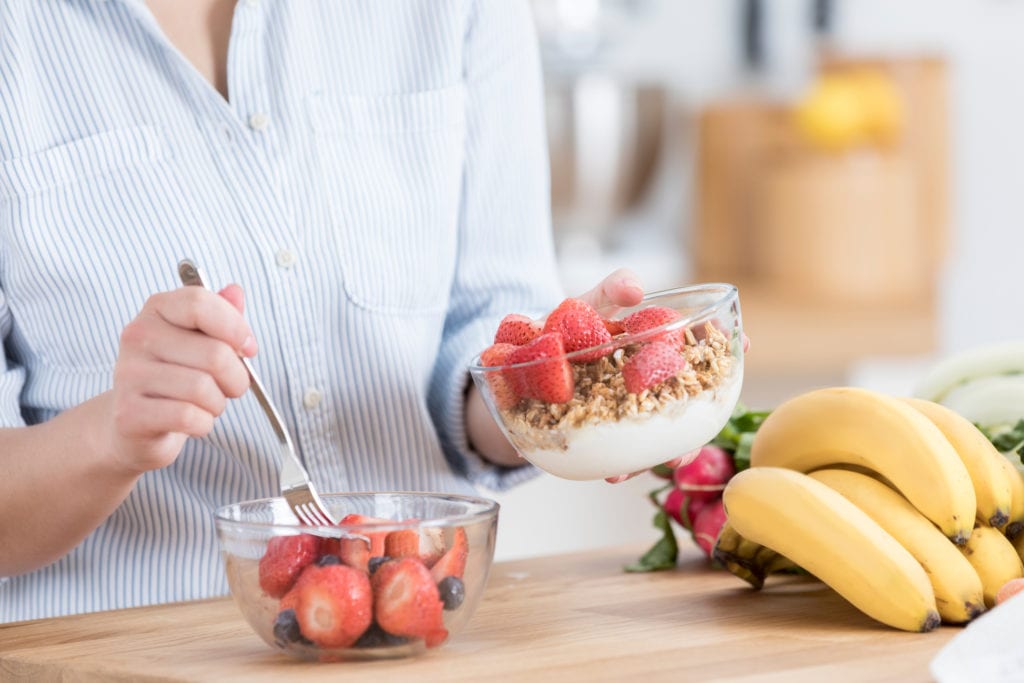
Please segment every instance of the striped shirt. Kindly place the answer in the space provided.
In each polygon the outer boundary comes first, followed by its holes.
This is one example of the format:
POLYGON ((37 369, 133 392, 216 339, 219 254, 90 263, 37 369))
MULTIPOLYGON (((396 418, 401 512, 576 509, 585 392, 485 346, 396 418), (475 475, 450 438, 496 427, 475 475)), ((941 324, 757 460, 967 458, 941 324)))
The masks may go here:
MULTIPOLYGON (((313 480, 321 491, 400 489, 472 492, 481 487, 499 489, 532 475, 532 469, 491 467, 469 449, 462 419, 467 362, 487 344, 502 314, 546 310, 560 297, 550 232, 547 165, 536 41, 526 0, 262 0, 237 3, 230 37, 227 102, 172 45, 141 0, 0 0, 0 330, 5 352, 0 362, 0 427, 39 423, 110 388, 120 332, 152 293, 177 287, 176 264, 183 256, 196 260, 215 289, 236 281, 247 291, 246 314, 261 348, 253 362, 281 411, 313 480)), ((147 473, 111 517, 66 557, 38 571, 9 578, 0 585, 0 622, 198 598, 227 593, 213 526, 213 510, 232 501, 277 495, 277 441, 255 399, 249 394, 231 403, 208 438, 191 439, 172 466, 147 473)))

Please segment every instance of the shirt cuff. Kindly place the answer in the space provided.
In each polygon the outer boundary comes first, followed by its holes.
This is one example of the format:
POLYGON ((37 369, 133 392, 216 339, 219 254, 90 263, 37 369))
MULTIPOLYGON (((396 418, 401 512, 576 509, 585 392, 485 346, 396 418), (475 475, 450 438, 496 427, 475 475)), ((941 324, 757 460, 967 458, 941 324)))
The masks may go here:
POLYGON ((456 334, 446 339, 438 356, 428 403, 447 459, 455 471, 475 485, 495 491, 503 491, 537 476, 541 471, 524 460, 521 466, 510 467, 492 464, 470 447, 465 425, 466 391, 472 379, 467 369, 473 358, 487 346, 501 318, 478 318, 456 334))

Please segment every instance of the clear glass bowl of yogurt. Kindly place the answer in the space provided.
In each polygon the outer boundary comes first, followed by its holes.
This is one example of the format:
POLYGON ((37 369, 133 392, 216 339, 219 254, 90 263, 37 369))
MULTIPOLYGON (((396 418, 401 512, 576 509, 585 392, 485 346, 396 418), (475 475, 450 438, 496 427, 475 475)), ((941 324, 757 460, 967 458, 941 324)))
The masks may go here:
POLYGON ((530 340, 518 345, 495 344, 473 359, 469 371, 495 419, 522 457, 552 475, 571 480, 596 480, 643 470, 695 451, 715 437, 728 420, 739 398, 743 376, 744 339, 737 287, 723 283, 709 283, 650 293, 636 307, 597 312, 607 332, 591 336, 605 341, 583 349, 564 338, 585 325, 586 311, 572 315, 562 328, 549 322, 563 310, 562 305, 545 320, 533 321, 530 340))

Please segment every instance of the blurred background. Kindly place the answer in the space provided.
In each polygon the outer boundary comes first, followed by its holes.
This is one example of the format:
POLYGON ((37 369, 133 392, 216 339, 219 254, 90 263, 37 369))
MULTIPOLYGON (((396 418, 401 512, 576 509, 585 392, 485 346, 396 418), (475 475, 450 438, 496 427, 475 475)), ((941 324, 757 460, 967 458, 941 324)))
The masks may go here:
MULTIPOLYGON (((696 281, 727 281, 739 285, 745 328, 752 340, 742 401, 753 408, 770 408, 785 398, 815 387, 850 383, 905 395, 935 358, 970 346, 1018 337, 1024 333, 1024 316, 1014 313, 1021 288, 1018 263, 1024 253, 1024 81, 1023 0, 532 0, 544 61, 555 236, 563 282, 569 293, 583 292, 617 266, 631 267, 650 291, 696 281)), ((649 522, 655 510, 643 497, 658 482, 649 474, 615 486, 599 482, 566 482, 545 475, 497 498, 503 507, 497 554, 502 559, 630 542, 646 546, 656 535, 649 522)))

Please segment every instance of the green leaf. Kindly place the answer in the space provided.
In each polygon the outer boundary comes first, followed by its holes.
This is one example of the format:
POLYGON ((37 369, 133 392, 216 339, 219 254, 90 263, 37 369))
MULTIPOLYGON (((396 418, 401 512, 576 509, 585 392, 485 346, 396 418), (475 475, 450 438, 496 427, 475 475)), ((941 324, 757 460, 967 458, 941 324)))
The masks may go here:
POLYGON ((738 404, 729 420, 711 443, 728 451, 738 458, 744 460, 744 465, 737 461, 737 469, 743 469, 749 466, 749 450, 754 435, 771 411, 749 411, 743 404, 738 404))
POLYGON ((1024 445, 1024 419, 1017 422, 1013 427, 1000 429, 996 428, 987 428, 980 425, 976 425, 991 442, 996 449, 1003 453, 1008 453, 1014 451, 1019 451, 1024 445))
POLYGON ((749 468, 750 464, 750 459, 751 449, 755 436, 755 432, 744 432, 740 437, 738 445, 733 455, 734 464, 737 471, 749 468))
POLYGON ((645 572, 666 570, 675 568, 678 556, 678 545, 668 515, 660 509, 653 519, 653 525, 662 532, 662 536, 637 562, 624 567, 625 572, 645 572))

